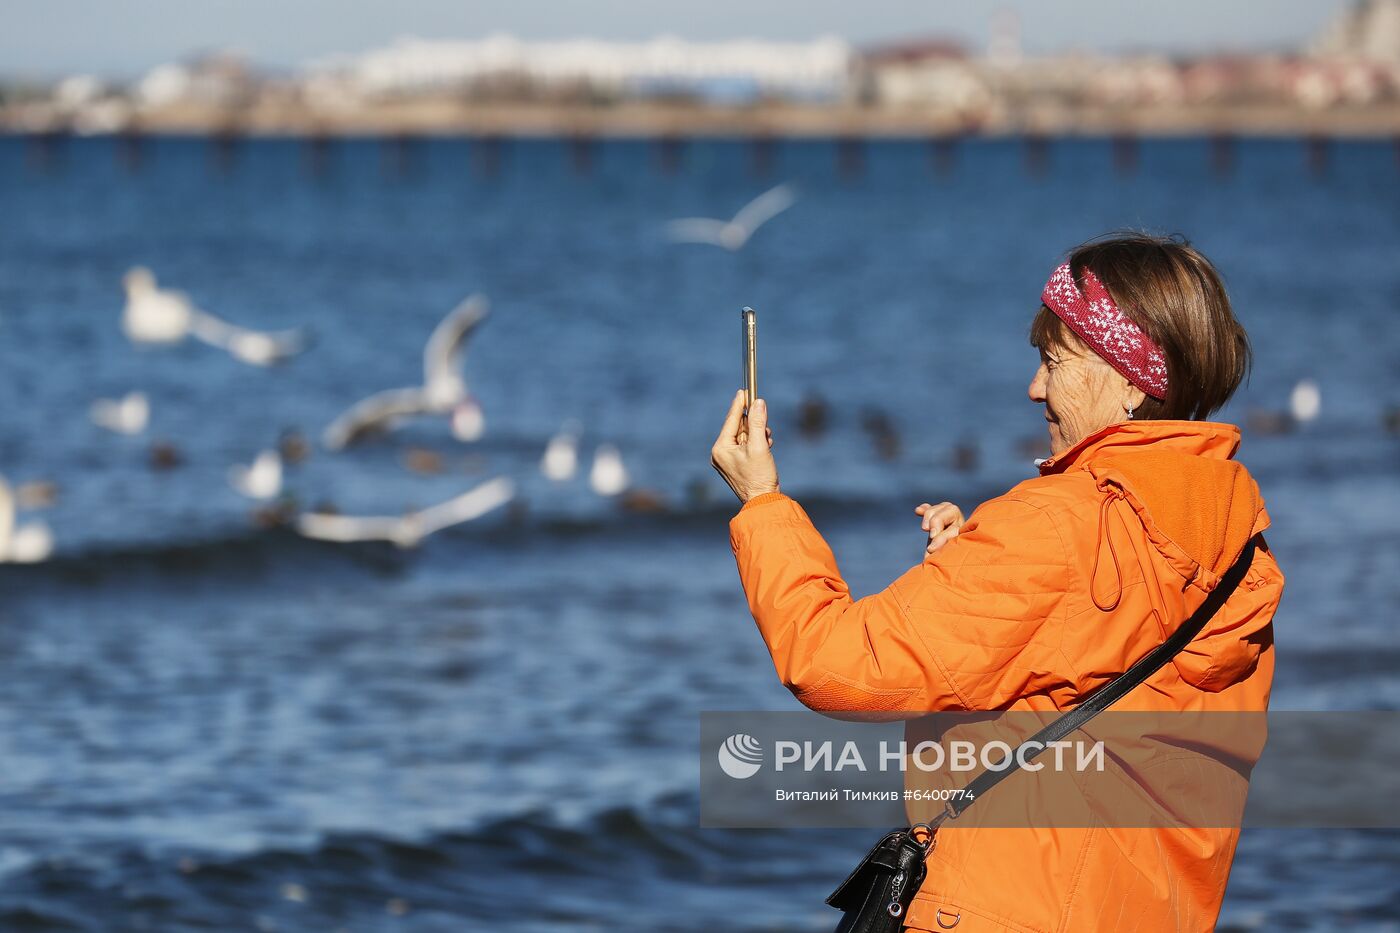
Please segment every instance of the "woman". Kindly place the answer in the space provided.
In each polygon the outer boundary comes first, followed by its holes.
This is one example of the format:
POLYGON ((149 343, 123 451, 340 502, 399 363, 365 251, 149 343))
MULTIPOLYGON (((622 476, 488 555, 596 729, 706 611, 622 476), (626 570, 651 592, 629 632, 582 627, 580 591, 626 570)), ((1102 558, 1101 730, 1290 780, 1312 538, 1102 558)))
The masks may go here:
MULTIPOLYGON (((1200 603, 1253 537, 1257 550, 1245 580, 1192 644, 1114 707, 1150 711, 1266 710, 1274 664, 1271 622, 1285 581, 1260 534, 1270 523, 1255 483, 1234 457, 1239 428, 1205 420, 1229 399, 1247 372, 1251 351, 1218 275, 1206 258, 1184 242, 1132 234, 1082 245, 1050 278, 1029 332, 1041 360, 1029 386, 1029 400, 1042 406, 1053 455, 1039 464, 1040 475, 979 506, 967 521, 950 502, 916 508, 929 538, 925 559, 880 593, 853 602, 829 548, 799 505, 780 491, 765 403, 755 400, 744 429, 741 394, 735 397, 711 461, 744 504, 731 523, 731 543, 751 609, 782 680, 804 705, 819 711, 1033 710, 1069 710, 1164 640, 1200 603)), ((1217 919, 1239 830, 1086 827, 970 829, 954 822, 940 829, 923 886, 906 917, 907 929, 977 931, 1210 930, 1217 919)), ((1232 752, 1247 770, 1258 757, 1260 743, 1245 741, 1232 752)))

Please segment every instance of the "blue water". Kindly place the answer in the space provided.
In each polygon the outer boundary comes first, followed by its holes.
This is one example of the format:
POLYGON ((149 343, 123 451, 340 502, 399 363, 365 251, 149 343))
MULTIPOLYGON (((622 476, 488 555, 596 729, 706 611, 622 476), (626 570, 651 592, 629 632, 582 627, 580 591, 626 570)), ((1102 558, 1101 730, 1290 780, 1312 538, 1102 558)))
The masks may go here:
MULTIPOLYGON (((1231 173, 1215 174, 1208 141, 1144 142, 1136 172, 1118 172, 1105 140, 1053 142, 1039 172, 1015 142, 967 142, 942 175, 919 143, 869 145, 859 173, 841 173, 832 144, 781 144, 764 176, 741 142, 689 144, 673 174, 646 143, 599 143, 584 172, 561 141, 507 142, 492 175, 463 140, 416 143, 400 154, 368 140, 329 146, 318 174, 300 141, 245 142, 222 169, 203 139, 146 140, 134 165, 115 140, 71 140, 44 154, 25 139, 0 137, 0 475, 58 484, 53 506, 20 516, 50 524, 58 550, 45 565, 0 567, 0 925, 5 930, 825 930, 835 918, 820 902, 868 842, 869 832, 715 832, 696 828, 700 709, 791 708, 744 608, 726 539, 732 501, 708 464, 708 449, 737 381, 737 307, 761 309, 761 381, 771 404, 783 485, 812 509, 857 593, 876 591, 921 556, 913 504, 943 497, 969 508, 1029 475, 1045 432, 1024 391, 1036 359, 1024 336, 1046 272, 1079 240, 1125 225, 1186 234, 1219 264, 1256 349, 1256 371, 1223 418, 1259 425, 1304 376, 1321 385, 1321 417, 1289 434, 1247 429, 1241 456, 1260 480, 1274 523, 1269 540, 1290 580, 1277 627, 1276 709, 1396 708, 1400 703, 1400 439, 1384 425, 1400 398, 1400 166, 1390 144, 1337 144, 1319 175, 1297 141, 1239 143, 1231 173), (490 295, 494 313, 470 347, 466 374, 488 420, 484 439, 465 446, 431 420, 335 456, 318 448, 286 478, 294 503, 385 515, 439 501, 497 474, 519 483, 517 505, 404 550, 324 545, 254 520, 226 472, 291 430, 312 438, 344 407, 369 392, 417 381, 423 341, 440 316, 473 290, 490 295), (254 327, 310 326, 315 347, 279 369, 253 370, 208 347, 133 348, 119 332, 122 274, 139 263, 226 319, 254 327), (552 486, 536 469, 545 442, 567 417, 584 424, 583 453, 612 442, 662 510, 640 514, 593 495, 583 480, 552 486), (801 199, 737 254, 665 241, 672 217, 727 214, 777 181, 794 182, 801 199), (152 397, 151 427, 139 438, 116 437, 88 423, 90 402, 138 388, 152 397), (830 403, 830 428, 814 439, 797 431, 798 403, 814 392, 830 403), (864 424, 881 415, 900 440, 893 460, 878 455, 864 424), (413 450, 438 453, 442 469, 428 476, 404 467, 413 450), (160 441, 179 451, 177 468, 152 470, 150 447, 160 441)), ((1400 837, 1391 832, 1245 831, 1222 916, 1221 929, 1400 929, 1400 837)))

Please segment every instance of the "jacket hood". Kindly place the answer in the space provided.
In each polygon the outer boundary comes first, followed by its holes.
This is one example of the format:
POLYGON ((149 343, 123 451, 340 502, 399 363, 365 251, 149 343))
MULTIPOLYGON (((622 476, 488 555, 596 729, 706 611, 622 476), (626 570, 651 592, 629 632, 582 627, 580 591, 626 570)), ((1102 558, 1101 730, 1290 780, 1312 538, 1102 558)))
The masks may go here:
MULTIPOLYGON (((1257 485, 1244 466, 1232 459, 1240 444, 1240 431, 1235 425, 1190 421, 1144 421, 1113 424, 1041 464, 1042 475, 1083 470, 1091 474, 1104 495, 1123 498, 1136 514, 1150 543, 1182 577, 1182 585, 1209 591, 1239 555, 1250 538, 1268 527, 1270 521, 1257 485)), ((1257 630, 1265 625, 1254 612, 1242 618, 1222 611, 1174 662, 1186 679, 1197 684, 1231 682, 1251 670, 1259 653, 1257 630)))

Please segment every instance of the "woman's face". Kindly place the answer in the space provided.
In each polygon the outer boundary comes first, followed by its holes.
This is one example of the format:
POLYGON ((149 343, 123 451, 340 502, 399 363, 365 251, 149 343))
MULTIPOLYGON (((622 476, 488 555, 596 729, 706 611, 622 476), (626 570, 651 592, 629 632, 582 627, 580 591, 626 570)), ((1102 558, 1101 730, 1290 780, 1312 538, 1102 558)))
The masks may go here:
POLYGON ((1041 350, 1041 361, 1028 390, 1029 399, 1043 404, 1050 437, 1052 456, 1057 456, 1086 436, 1114 423, 1126 420, 1126 406, 1139 404, 1143 396, 1140 391, 1133 389, 1125 378, 1095 352, 1072 335, 1066 334, 1067 346, 1041 350))

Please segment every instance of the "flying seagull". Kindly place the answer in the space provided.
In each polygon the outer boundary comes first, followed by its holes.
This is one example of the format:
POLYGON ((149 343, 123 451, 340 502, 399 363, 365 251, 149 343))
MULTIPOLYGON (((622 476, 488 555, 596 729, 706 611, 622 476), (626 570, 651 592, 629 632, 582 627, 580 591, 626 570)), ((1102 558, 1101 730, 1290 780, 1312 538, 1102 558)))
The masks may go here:
POLYGON ((127 337, 135 343, 172 344, 181 342, 190 336, 226 351, 240 361, 259 366, 269 366, 304 350, 307 343, 303 330, 268 332, 251 330, 234 325, 196 307, 183 292, 160 288, 153 273, 145 267, 130 269, 124 278, 126 301, 122 317, 122 328, 127 337))
POLYGON ((781 184, 761 194, 746 205, 729 221, 706 218, 689 218, 670 221, 667 232, 673 241, 710 244, 734 251, 743 247, 761 225, 791 207, 797 199, 791 185, 781 184))
POLYGON ((484 419, 479 405, 469 391, 461 370, 467 340, 488 314, 488 304, 484 296, 472 295, 456 307, 437 325, 424 348, 424 381, 422 385, 381 391, 359 402, 336 418, 322 433, 323 444, 330 450, 340 450, 374 431, 385 430, 404 418, 422 415, 447 415, 455 438, 465 441, 476 440, 484 431, 484 419))
POLYGON ((296 527, 299 533, 306 537, 335 542, 389 541, 401 548, 414 547, 425 537, 445 528, 475 519, 509 502, 514 497, 514 485, 508 477, 496 477, 446 502, 400 516, 349 516, 321 513, 304 513, 297 518, 296 527))

